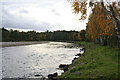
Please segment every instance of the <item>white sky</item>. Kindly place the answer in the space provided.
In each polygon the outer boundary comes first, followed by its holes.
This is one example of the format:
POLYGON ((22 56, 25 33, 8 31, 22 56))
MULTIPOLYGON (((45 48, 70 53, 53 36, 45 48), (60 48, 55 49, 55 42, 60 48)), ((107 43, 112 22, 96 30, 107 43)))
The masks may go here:
POLYGON ((71 6, 71 4, 65 0, 20 0, 19 2, 16 0, 12 0, 8 1, 6 0, 3 2, 1 2, 2 6, 2 27, 8 28, 12 28, 22 30, 33 30, 42 31, 51 30, 49 31, 58 30, 75 30, 79 31, 86 28, 86 23, 85 22, 81 22, 79 21, 80 15, 76 16, 73 12, 71 6))

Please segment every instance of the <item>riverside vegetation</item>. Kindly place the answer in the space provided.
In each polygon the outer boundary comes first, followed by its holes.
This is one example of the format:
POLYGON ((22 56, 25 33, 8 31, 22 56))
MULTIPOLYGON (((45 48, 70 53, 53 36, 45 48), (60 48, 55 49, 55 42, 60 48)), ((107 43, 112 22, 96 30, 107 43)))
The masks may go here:
POLYGON ((119 66, 118 62, 118 58, 120 58, 120 54, 119 56, 120 50, 117 48, 112 48, 108 46, 100 46, 99 44, 95 44, 91 42, 79 42, 80 45, 83 45, 86 49, 85 56, 82 56, 75 60, 70 66, 68 70, 68 71, 65 72, 60 76, 57 78, 63 78, 67 79, 70 78, 68 79, 79 78, 102 78, 100 79, 104 78, 102 79, 106 78, 104 79, 111 78, 119 78, 118 74, 119 76, 118 68, 119 68, 118 64, 119 66))
POLYGON ((72 7, 75 14, 79 14, 80 13, 82 14, 80 20, 84 20, 86 19, 88 14, 87 13, 91 7, 92 11, 88 18, 88 22, 86 28, 85 41, 91 41, 89 42, 82 42, 78 43, 85 47, 86 51, 84 56, 79 57, 78 59, 74 61, 66 72, 60 76, 58 77, 61 78, 71 78, 69 79, 76 78, 98 78, 107 80, 108 79, 112 79, 112 80, 120 78, 119 75, 119 65, 118 60, 120 56, 120 17, 120 6, 120 2, 118 1, 114 2, 111 0, 105 2, 102 0, 99 1, 101 2, 94 2, 95 0, 86 1, 82 2, 78 1, 78 2, 73 0, 72 7))
POLYGON ((87 14, 88 8, 90 8, 92 9, 92 13, 90 14, 88 18, 88 22, 86 28, 86 32, 84 41, 90 41, 88 42, 80 42, 78 43, 85 47, 86 50, 85 55, 86 56, 82 56, 77 59, 72 63, 67 71, 57 78, 64 78, 68 79, 77 78, 98 78, 107 80, 108 79, 116 79, 120 78, 119 75, 119 63, 118 63, 120 55, 120 17, 119 13, 120 7, 120 2, 113 2, 110 0, 111 1, 111 5, 110 2, 104 3, 103 0, 99 0, 102 2, 93 2, 90 0, 90 2, 85 1, 85 2, 80 1, 82 2, 73 1, 72 6, 75 14, 79 14, 80 13, 82 14, 80 20, 84 20, 88 17, 86 16, 87 14))

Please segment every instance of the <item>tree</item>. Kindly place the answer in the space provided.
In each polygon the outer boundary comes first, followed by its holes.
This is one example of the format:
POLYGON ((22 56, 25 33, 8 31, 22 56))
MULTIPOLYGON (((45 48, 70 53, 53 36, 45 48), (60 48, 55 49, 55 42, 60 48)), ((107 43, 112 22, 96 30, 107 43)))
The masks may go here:
POLYGON ((88 28, 87 31, 89 33, 88 36, 92 39, 96 39, 101 37, 102 38, 101 36, 105 35, 108 36, 114 35, 115 34, 111 34, 115 31, 116 37, 117 35, 118 40, 117 40, 120 45, 120 17, 119 13, 120 7, 117 7, 120 5, 119 2, 113 2, 110 0, 109 0, 110 2, 103 2, 103 0, 100 0, 100 2, 93 2, 96 0, 92 0, 88 2, 87 0, 83 2, 82 1, 80 2, 76 2, 76 0, 72 3, 72 6, 75 14, 81 13, 82 14, 80 20, 84 20, 88 17, 87 16, 88 7, 91 7, 92 9, 92 13, 89 17, 88 27, 86 28, 88 28), (113 3, 110 3, 111 1, 113 3), (91 24, 91 28, 90 26, 91 24), (98 11, 99 10, 101 11, 98 11), (95 33, 97 34, 94 34, 95 33))
POLYGON ((78 34, 78 38, 79 40, 84 41, 86 40, 85 36, 86 32, 85 30, 81 30, 78 34))
POLYGON ((2 41, 9 41, 10 37, 9 31, 3 27, 1 30, 2 30, 2 41))

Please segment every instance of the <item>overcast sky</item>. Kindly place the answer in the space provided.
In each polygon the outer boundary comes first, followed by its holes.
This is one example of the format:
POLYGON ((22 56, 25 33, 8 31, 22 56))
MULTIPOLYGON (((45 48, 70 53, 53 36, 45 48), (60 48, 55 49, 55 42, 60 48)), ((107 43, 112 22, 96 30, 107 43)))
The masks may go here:
POLYGON ((9 28, 25 30, 31 30, 42 31, 51 30, 49 31, 58 30, 75 30, 79 31, 83 29, 85 29, 86 24, 85 22, 81 22, 79 21, 80 15, 76 16, 73 12, 71 6, 71 4, 65 0, 19 0, 19 3, 18 0, 5 0, 2 2, 0 2, 1 5, 2 3, 2 27, 9 28))

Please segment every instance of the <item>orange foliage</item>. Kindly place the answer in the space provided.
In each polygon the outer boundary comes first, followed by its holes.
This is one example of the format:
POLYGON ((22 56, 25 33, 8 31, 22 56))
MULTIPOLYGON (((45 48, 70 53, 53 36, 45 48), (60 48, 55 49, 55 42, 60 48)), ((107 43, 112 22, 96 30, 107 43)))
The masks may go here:
POLYGON ((72 6, 75 14, 78 14, 80 11, 82 15, 81 16, 80 20, 85 20, 86 18, 87 7, 87 3, 85 2, 73 2, 72 6))
POLYGON ((89 21, 87 25, 88 25, 87 32, 88 33, 90 38, 93 40, 99 38, 100 38, 101 35, 110 36, 115 35, 115 27, 112 21, 112 18, 110 17, 108 18, 109 15, 105 14, 102 8, 99 4, 97 4, 94 6, 95 8, 94 7, 92 11, 94 12, 90 15, 89 21))
MULTIPOLYGON (((88 27, 86 29, 88 38, 92 39, 93 40, 98 39, 102 36, 115 36, 117 32, 116 30, 115 32, 115 28, 119 27, 118 25, 117 27, 115 26, 116 24, 114 21, 115 17, 118 19, 120 19, 119 8, 117 7, 119 3, 120 2, 112 2, 112 4, 109 4, 107 5, 103 3, 103 6, 102 3, 98 2, 94 2, 92 3, 91 3, 94 7, 93 6, 92 13, 89 17, 89 20, 87 24, 88 27), (115 16, 114 18, 111 14, 111 12, 110 8, 112 7, 114 14, 115 12, 114 16, 115 16)), ((80 12, 82 14, 80 20, 85 20, 87 16, 87 1, 85 2, 75 2, 77 1, 73 2, 72 7, 74 11, 75 14, 79 14, 80 12)), ((80 35, 79 38, 80 40, 80 35)))

